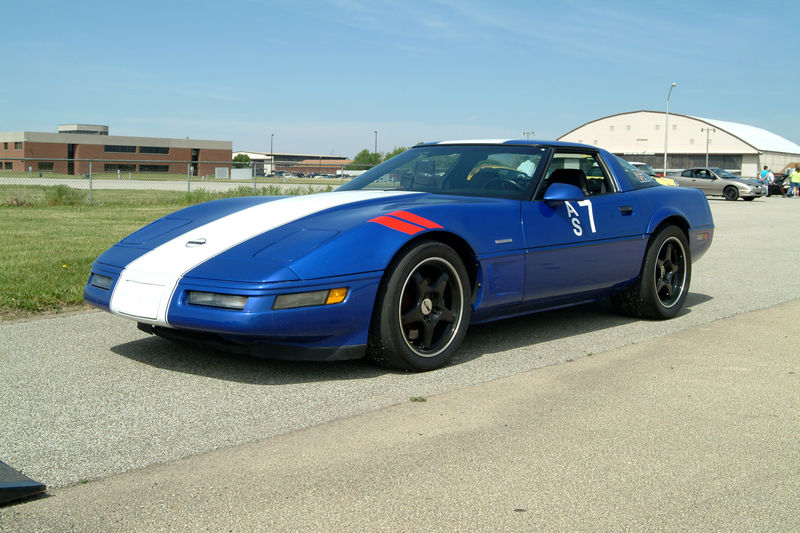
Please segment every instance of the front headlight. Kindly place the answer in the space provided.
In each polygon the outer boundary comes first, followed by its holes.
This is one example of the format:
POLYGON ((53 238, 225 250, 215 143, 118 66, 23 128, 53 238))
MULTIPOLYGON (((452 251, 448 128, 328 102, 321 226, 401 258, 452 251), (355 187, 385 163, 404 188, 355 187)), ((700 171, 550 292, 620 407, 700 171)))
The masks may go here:
POLYGON ((113 284, 113 278, 95 273, 91 273, 89 280, 89 284, 102 289, 109 290, 113 284))
POLYGON ((187 303, 193 305, 197 305, 238 310, 243 310, 249 298, 245 296, 195 291, 189 291, 187 297, 187 303))
POLYGON ((277 295, 273 307, 274 310, 326 305, 340 303, 345 300, 348 291, 347 288, 334 288, 336 289, 314 291, 299 293, 277 295))

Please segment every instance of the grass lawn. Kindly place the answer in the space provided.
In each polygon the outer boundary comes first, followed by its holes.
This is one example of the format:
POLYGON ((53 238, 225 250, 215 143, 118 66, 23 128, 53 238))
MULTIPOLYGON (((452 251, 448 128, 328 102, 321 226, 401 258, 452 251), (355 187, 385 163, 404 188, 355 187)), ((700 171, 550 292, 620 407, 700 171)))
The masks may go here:
MULTIPOLYGON (((42 313, 65 311, 83 307, 83 287, 88 279, 91 263, 106 249, 134 231, 154 220, 187 205, 225 197, 251 195, 255 192, 260 195, 309 194, 320 190, 308 187, 284 191, 272 185, 254 189, 246 186, 222 193, 212 193, 199 189, 191 193, 172 191, 128 191, 124 197, 118 196, 119 191, 96 190, 93 207, 86 204, 87 191, 74 189, 66 186, 32 186, 0 185, 0 321, 27 317, 42 313)), ((322 186, 329 191, 332 186, 322 186)))
POLYGON ((176 209, 176 205, 161 206, 94 207, 0 207, 0 304, 0 320, 21 318, 39 313, 65 311, 83 306, 82 290, 88 278, 90 266, 97 256, 117 241, 144 225, 176 209))

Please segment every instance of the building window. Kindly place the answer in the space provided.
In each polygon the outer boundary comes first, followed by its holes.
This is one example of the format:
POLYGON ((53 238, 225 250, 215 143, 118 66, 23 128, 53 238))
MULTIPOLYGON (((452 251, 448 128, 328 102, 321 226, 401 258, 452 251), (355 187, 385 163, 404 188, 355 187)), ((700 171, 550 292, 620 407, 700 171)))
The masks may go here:
POLYGON ((14 150, 22 150, 22 142, 15 142, 14 150))
POLYGON ((136 146, 114 145, 105 145, 103 150, 107 153, 136 153, 136 146))
POLYGON ((169 172, 169 165, 160 165, 144 164, 139 165, 139 171, 142 172, 165 173, 169 172))
POLYGON ((677 125, 675 124, 672 125, 672 130, 675 131, 677 130, 677 125))
POLYGON ((613 132, 615 128, 614 125, 610 125, 609 128, 609 130, 613 132))
POLYGON ((54 169, 54 163, 52 162, 38 162, 38 170, 41 171, 53 171, 54 169))
POLYGON ((660 125, 656 124, 655 126, 655 130, 658 131, 660 130, 660 125))
POLYGON ((8 148, 8 143, 6 142, 4 142, 4 150, 7 150, 8 148))
POLYGON ((630 125, 626 125, 626 131, 630 131, 631 130, 631 126, 630 125))
POLYGON ((135 164, 104 164, 104 172, 135 172, 136 168, 135 164))
POLYGON ((143 146, 139 146, 139 153, 156 154, 169 154, 169 147, 163 147, 143 146))
POLYGON ((5 162, 4 163, 4 167, 6 170, 10 170, 13 168, 12 163, 13 162, 7 161, 5 162))
POLYGON ((692 139, 689 140, 689 144, 692 145, 694 145, 695 141, 696 140, 692 138, 692 139))

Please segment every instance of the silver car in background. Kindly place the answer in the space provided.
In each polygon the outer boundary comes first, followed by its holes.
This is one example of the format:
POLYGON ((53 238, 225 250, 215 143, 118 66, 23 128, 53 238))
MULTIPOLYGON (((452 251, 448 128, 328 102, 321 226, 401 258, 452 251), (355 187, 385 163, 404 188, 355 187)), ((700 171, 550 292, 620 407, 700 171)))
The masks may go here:
POLYGON ((714 167, 698 167, 685 170, 676 175, 668 175, 682 187, 691 187, 700 189, 708 196, 721 196, 728 200, 734 201, 740 197, 744 200, 750 201, 765 194, 764 188, 753 180, 749 180, 738 177, 723 169, 714 167))

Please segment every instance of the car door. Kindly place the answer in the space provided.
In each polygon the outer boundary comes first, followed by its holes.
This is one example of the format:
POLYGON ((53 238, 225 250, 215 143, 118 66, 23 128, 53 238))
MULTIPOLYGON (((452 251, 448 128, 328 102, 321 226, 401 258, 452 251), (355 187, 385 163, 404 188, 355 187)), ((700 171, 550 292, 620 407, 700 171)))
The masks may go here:
POLYGON ((697 187, 704 191, 708 195, 718 195, 722 194, 722 189, 719 182, 716 178, 713 173, 706 169, 698 169, 694 171, 694 178, 697 184, 697 187))
POLYGON ((563 299, 572 300, 602 292, 636 277, 639 272, 644 247, 642 218, 632 192, 621 192, 619 184, 598 152, 561 149, 555 152, 544 175, 544 180, 535 198, 529 202, 522 202, 522 218, 526 257, 525 301, 533 303, 563 299), (547 191, 555 183, 568 183, 574 179, 573 183, 579 190, 560 188, 578 194, 573 199, 564 201, 547 201, 547 191))

